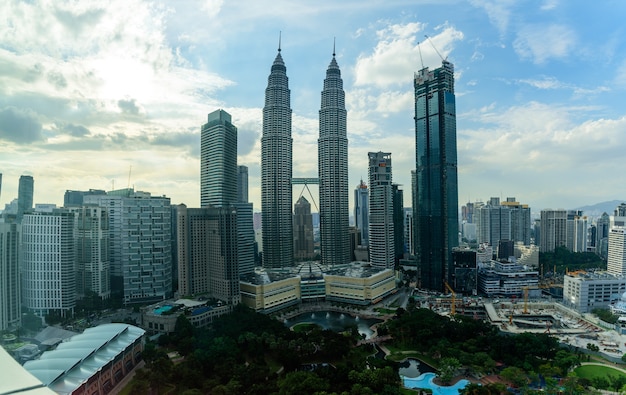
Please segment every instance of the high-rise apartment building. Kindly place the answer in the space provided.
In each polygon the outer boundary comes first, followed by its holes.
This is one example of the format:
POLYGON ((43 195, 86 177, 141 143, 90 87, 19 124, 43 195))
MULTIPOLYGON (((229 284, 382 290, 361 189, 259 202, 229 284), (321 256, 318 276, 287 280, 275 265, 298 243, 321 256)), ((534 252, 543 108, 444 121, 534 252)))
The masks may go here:
POLYGON ((107 209, 93 205, 68 209, 75 213, 75 227, 74 231, 75 239, 76 269, 76 291, 79 298, 86 296, 89 292, 93 292, 103 299, 108 299, 110 295, 109 238, 109 224, 107 209))
POLYGON ((223 207, 188 208, 184 205, 178 205, 177 210, 177 240, 179 293, 185 296, 200 295, 204 294, 232 305, 239 303, 240 299, 237 249, 238 239, 236 221, 237 212, 231 208, 223 207))
POLYGON ((404 222, 405 218, 404 213, 404 207, 403 190, 401 189, 399 184, 392 184, 393 213, 394 233, 394 250, 395 264, 399 263, 400 259, 404 258, 405 249, 404 236, 404 222))
POLYGON ((567 222, 567 211, 563 209, 559 209, 555 210, 551 209, 545 209, 541 211, 540 218, 540 225, 541 229, 540 236, 540 252, 550 252, 554 251, 556 247, 566 246, 567 222))
POLYGON ((0 223, 0 331, 10 330, 21 326, 21 304, 20 261, 21 226, 14 223, 0 223))
POLYGON ((248 195, 248 167, 240 164, 237 168, 237 202, 243 203, 247 203, 249 198, 248 195))
POLYGON ((348 164, 347 115, 345 104, 345 96, 340 70, 333 50, 333 57, 327 70, 321 95, 321 108, 319 112, 318 167, 319 178, 320 214, 320 246, 322 263, 331 266, 350 262, 349 209, 348 164))
POLYGON ((56 209, 51 212, 32 212, 24 215, 22 221, 22 302, 25 307, 42 317, 48 314, 55 314, 65 317, 71 316, 76 304, 76 258, 75 253, 74 222, 75 214, 65 209, 56 209))
POLYGON ((309 260, 313 258, 314 250, 314 240, 312 219, 311 210, 311 206, 307 199, 303 196, 301 196, 296 203, 294 207, 294 217, 293 221, 294 233, 294 257, 298 260, 309 260))
POLYGON ((293 266, 292 182, 292 147, 293 141, 291 136, 292 120, 292 111, 290 107, 290 93, 285 66, 279 45, 278 53, 272 65, 265 94, 265 102, 263 110, 263 120, 261 144, 261 169, 263 266, 269 268, 278 268, 293 266))
POLYGON ((369 191, 367 185, 361 180, 354 192, 354 213, 355 225, 360 235, 360 245, 367 246, 369 242, 369 238, 368 234, 369 228, 369 191))
POLYGON ((237 129, 232 123, 231 115, 221 109, 208 114, 208 122, 201 127, 201 155, 200 159, 201 167, 201 206, 206 207, 210 205, 218 207, 226 206, 237 201, 238 184, 236 182, 238 173, 237 164, 237 129))
POLYGON ((587 252, 587 244, 589 231, 588 227, 587 216, 576 216, 573 221, 573 241, 572 252, 587 252))
POLYGON ((33 208, 34 188, 34 180, 32 176, 26 175, 22 175, 19 180, 18 191, 18 203, 17 218, 17 222, 20 223, 24 213, 33 208))
POLYGON ((100 195, 84 196, 84 203, 97 205, 106 209, 109 217, 109 257, 111 276, 111 292, 122 299, 125 304, 150 302, 169 298, 172 294, 172 235, 170 198, 164 197, 154 197, 148 192, 135 191, 131 188, 107 192, 105 196, 100 195))
POLYGON ((605 211, 596 221, 596 233, 595 250, 598 255, 602 257, 606 258, 608 253, 608 238, 610 223, 610 217, 605 211))
POLYGON ((626 228, 622 227, 615 227, 609 230, 608 244, 608 248, 607 271, 612 274, 619 276, 626 276, 626 228))
POLYGON ((566 248, 571 251, 575 251, 575 244, 576 230, 575 228, 577 219, 583 216, 583 210, 567 210, 566 233, 566 248))
POLYGON ((370 191, 369 198, 369 248, 370 262, 372 266, 384 268, 393 268, 395 251, 393 197, 391 153, 379 152, 368 152, 369 164, 369 187, 370 191))
POLYGON ((474 213, 473 218, 477 226, 477 243, 487 243, 495 247, 500 240, 510 240, 514 242, 521 242, 525 245, 530 245, 531 238, 530 234, 531 224, 531 211, 528 205, 521 204, 513 197, 508 197, 505 202, 501 202, 498 197, 492 197, 487 204, 481 205, 477 205, 474 209, 474 213))
POLYGON ((456 129, 456 114, 454 84, 454 68, 451 62, 444 60, 441 67, 431 71, 426 67, 416 73, 414 78, 415 100, 416 170, 414 196, 414 204, 417 260, 420 271, 421 286, 430 289, 444 291, 444 281, 450 282, 452 278, 452 249, 458 246, 458 195, 456 129))

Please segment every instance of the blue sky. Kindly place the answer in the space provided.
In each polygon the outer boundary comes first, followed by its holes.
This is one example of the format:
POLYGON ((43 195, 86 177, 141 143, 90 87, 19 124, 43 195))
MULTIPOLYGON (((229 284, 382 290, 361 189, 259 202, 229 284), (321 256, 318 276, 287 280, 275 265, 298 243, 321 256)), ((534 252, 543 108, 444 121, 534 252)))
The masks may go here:
MULTIPOLYGON (((268 76, 282 30, 282 50, 292 95, 294 154, 294 177, 317 175, 318 115, 322 85, 336 39, 336 51, 346 93, 351 191, 367 173, 367 151, 391 151, 394 181, 405 186, 405 207, 410 205, 410 171, 414 168, 413 73, 423 66, 436 68, 442 63, 437 51, 455 65, 460 203, 510 196, 538 211, 544 208, 570 208, 626 197, 626 185, 623 180, 626 145, 626 32, 623 26, 626 3, 619 1, 586 2, 575 0, 519 1, 472 0, 392 1, 293 1, 271 0, 150 2, 137 0, 114 0, 105 2, 9 1, 0 3, 0 172, 4 173, 0 208, 17 196, 18 176, 29 173, 35 177, 35 203, 62 203, 65 189, 108 189, 128 186, 173 198, 171 202, 199 206, 199 130, 208 113, 222 107, 231 114, 239 132, 238 163, 249 166, 250 199, 260 211, 260 155, 261 113, 268 76)), ((294 202, 303 190, 294 186, 294 202)))

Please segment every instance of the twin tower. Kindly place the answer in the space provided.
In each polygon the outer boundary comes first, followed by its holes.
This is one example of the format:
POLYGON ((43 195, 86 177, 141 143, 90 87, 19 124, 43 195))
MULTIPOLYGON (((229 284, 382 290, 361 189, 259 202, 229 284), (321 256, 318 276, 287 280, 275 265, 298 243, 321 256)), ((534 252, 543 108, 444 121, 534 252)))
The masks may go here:
MULTIPOLYGON (((279 44, 278 53, 272 65, 265 94, 265 101, 263 111, 262 152, 261 164, 263 259, 263 266, 267 268, 280 268, 292 266, 294 261, 292 198, 292 166, 293 162, 292 111, 290 104, 290 93, 285 64, 281 55, 281 49, 279 44)), ((321 95, 321 106, 319 114, 318 165, 319 184, 320 240, 322 264, 329 265, 350 263, 349 214, 348 158, 348 146, 346 120, 345 95, 341 73, 333 51, 333 56, 327 70, 321 95)))

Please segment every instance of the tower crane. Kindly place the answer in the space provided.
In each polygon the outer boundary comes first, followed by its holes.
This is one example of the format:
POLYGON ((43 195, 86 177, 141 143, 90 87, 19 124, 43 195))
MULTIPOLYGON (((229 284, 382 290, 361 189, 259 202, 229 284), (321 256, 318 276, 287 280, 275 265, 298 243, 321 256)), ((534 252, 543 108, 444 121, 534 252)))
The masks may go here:
POLYGON ((450 291, 452 296, 451 299, 451 316, 454 316, 456 313, 456 294, 452 288, 448 283, 449 282, 445 281, 444 282, 446 289, 450 291))

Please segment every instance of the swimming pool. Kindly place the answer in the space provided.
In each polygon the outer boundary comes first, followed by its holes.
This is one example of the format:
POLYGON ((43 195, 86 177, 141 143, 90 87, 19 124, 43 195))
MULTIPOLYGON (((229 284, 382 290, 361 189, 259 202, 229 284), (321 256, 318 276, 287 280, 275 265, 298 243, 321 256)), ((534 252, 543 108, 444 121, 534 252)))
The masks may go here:
POLYGON ((428 389, 432 390, 433 395, 459 395, 459 390, 465 388, 470 382, 464 379, 451 386, 440 386, 433 383, 433 380, 437 374, 428 372, 420 375, 419 377, 413 378, 402 376, 403 384, 406 388, 410 388, 415 389, 415 388, 428 389))
POLYGON ((155 309, 154 310, 154 314, 159 315, 171 310, 174 306, 170 305, 164 305, 155 309))

